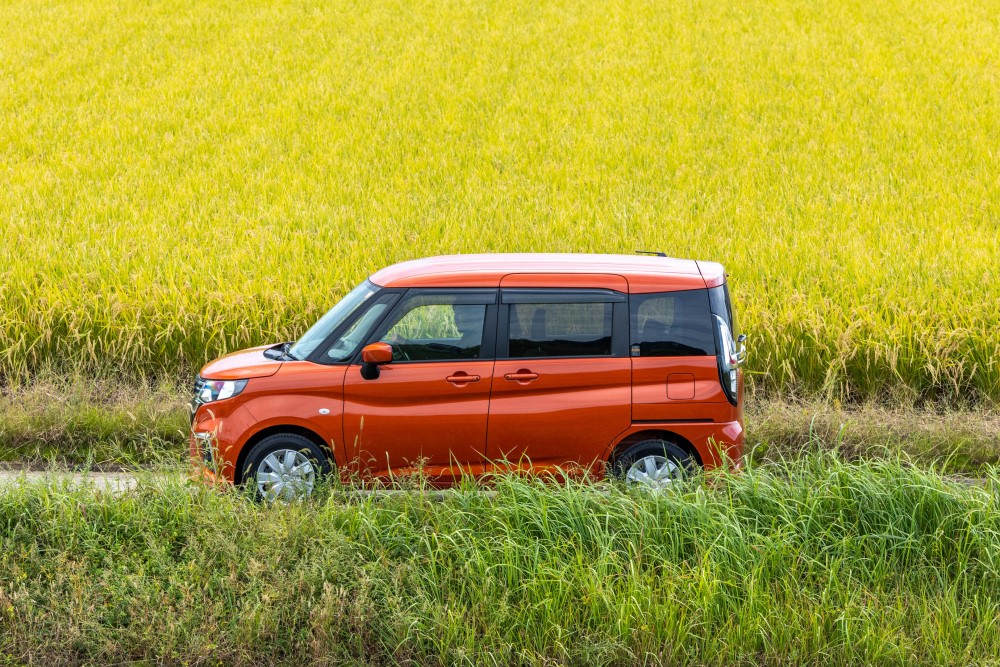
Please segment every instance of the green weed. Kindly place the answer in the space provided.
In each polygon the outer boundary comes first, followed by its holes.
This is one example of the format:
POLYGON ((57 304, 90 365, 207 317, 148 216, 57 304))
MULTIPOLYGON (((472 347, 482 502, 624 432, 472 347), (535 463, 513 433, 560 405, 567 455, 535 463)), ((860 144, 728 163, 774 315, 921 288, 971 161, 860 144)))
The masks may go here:
POLYGON ((0 654, 35 664, 128 661, 251 664, 887 664, 994 664, 1000 651, 998 575, 1000 571, 1000 477, 991 469, 980 486, 964 486, 898 461, 848 463, 827 453, 734 474, 714 474, 660 494, 629 492, 612 485, 496 477, 487 492, 468 482, 453 491, 358 495, 338 486, 305 503, 263 507, 238 494, 185 485, 170 477, 146 476, 133 491, 115 496, 93 487, 38 483, 0 489, 0 654))

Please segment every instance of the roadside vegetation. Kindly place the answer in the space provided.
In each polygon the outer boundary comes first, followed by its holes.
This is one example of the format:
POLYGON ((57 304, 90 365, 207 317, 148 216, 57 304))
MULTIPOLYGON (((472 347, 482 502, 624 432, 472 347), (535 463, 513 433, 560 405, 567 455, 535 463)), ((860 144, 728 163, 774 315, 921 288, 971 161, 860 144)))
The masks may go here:
POLYGON ((305 503, 262 507, 239 495, 150 475, 132 491, 117 496, 93 488, 35 483, 0 490, 0 653, 7 662, 36 664, 119 663, 134 660, 183 664, 733 664, 994 664, 1000 652, 1000 476, 992 468, 979 486, 964 486, 896 460, 849 463, 825 453, 734 475, 722 472, 659 494, 595 485, 499 477, 484 491, 471 485, 443 493, 416 492, 361 496, 336 487, 305 503))
MULTIPOLYGON (((51 376, 17 389, 0 390, 0 467, 100 469, 169 466, 186 460, 189 427, 187 386, 165 384, 154 386, 117 385, 51 376)), ((752 395, 746 403, 747 455, 755 462, 766 463, 818 452, 835 452, 848 460, 902 456, 915 464, 933 465, 946 474, 975 476, 987 466, 1000 464, 1000 414, 986 407, 958 409, 918 410, 872 404, 844 406, 815 399, 770 399, 752 395)))
POLYGON ((636 664, 1000 664, 1000 571, 1000 233, 1000 27, 996 0, 873 3, 569 1, 317 3, 222 0, 210 3, 16 0, 0 5, 0 459, 4 466, 135 468, 139 486, 118 495, 57 476, 43 483, 0 484, 0 664, 31 664, 636 664), (368 495, 334 485, 305 503, 263 507, 230 489, 209 489, 183 482, 189 379, 205 361, 232 349, 295 339, 357 281, 392 262, 433 254, 514 251, 626 252, 637 249, 723 262, 728 269, 741 329, 749 334, 747 471, 718 471, 661 494, 632 493, 609 485, 507 478, 432 495, 421 478, 405 482, 416 492, 368 495))
POLYGON ((1000 234, 998 24, 993 0, 865 3, 737 2, 556 2, 278 4, 225 0, 212 3, 8 2, 0 10, 0 279, 0 378, 13 384, 45 369, 138 382, 186 377, 207 359, 234 348, 293 339, 356 282, 392 261, 448 252, 513 251, 631 252, 639 247, 726 264, 749 343, 753 380, 773 395, 788 392, 852 401, 924 403, 1000 401, 1000 234))
POLYGON ((0 389, 0 468, 4 463, 38 468, 52 465, 93 467, 147 465, 158 463, 177 463, 185 454, 190 422, 186 406, 188 398, 178 386, 169 384, 155 386, 88 381, 80 377, 47 376, 16 388, 0 389))

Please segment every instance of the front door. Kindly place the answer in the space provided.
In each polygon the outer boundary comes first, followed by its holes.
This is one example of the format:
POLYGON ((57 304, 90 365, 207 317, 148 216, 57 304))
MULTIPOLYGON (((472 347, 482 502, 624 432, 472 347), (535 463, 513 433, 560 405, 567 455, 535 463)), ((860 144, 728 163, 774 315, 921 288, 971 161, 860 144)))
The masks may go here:
POLYGON ((345 443, 351 464, 364 474, 383 476, 389 473, 404 473, 420 465, 433 477, 450 477, 460 466, 480 464, 484 458, 490 390, 492 383, 497 294, 495 290, 421 290, 409 291, 368 342, 380 340, 393 346, 393 362, 380 367, 379 377, 369 380, 362 378, 360 362, 350 365, 344 383, 344 427, 345 443))
POLYGON ((490 409, 487 454, 489 460, 542 468, 553 465, 592 464, 631 423, 631 372, 627 349, 627 302, 624 293, 605 289, 566 289, 554 290, 504 289, 502 293, 497 352, 490 409))

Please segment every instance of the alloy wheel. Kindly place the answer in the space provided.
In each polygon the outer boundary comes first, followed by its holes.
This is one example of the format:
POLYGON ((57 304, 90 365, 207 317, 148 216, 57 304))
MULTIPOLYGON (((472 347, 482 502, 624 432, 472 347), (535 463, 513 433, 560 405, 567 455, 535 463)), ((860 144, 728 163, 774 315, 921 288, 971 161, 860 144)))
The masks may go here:
POLYGON ((256 475, 257 486, 260 497, 268 501, 284 500, 291 501, 309 496, 315 487, 316 477, 315 467, 305 452, 289 449, 278 449, 268 454, 259 465, 256 475))
POLYGON ((648 455, 634 461, 626 473, 626 482, 630 485, 638 486, 656 490, 668 488, 671 484, 682 479, 683 469, 674 461, 666 456, 658 455, 648 455))

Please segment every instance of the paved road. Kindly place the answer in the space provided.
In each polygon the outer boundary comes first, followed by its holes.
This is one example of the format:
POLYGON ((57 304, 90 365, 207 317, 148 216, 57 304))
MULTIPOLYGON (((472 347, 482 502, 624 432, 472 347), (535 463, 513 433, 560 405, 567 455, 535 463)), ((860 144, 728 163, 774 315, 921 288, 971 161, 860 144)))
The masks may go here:
MULTIPOLYGON (((83 473, 22 470, 0 470, 0 490, 13 486, 28 483, 48 482, 52 484, 67 484, 71 487, 91 484, 96 488, 118 493, 135 488, 139 479, 136 474, 128 472, 87 472, 83 473)), ((355 489, 354 493, 361 496, 376 495, 391 495, 410 492, 397 489, 382 489, 378 490, 362 489, 355 489)), ((987 480, 979 478, 958 475, 949 477, 951 481, 970 486, 984 485, 987 480)), ((154 478, 168 478, 174 476, 180 480, 182 474, 178 472, 149 473, 154 478)), ((447 491, 432 491, 428 494, 433 496, 448 495, 447 491)))
MULTIPOLYGON (((119 493, 135 488, 139 484, 140 475, 128 472, 61 472, 22 470, 0 470, 0 491, 22 484, 47 483, 56 485, 67 484, 71 487, 90 485, 98 489, 119 493)), ((420 493, 410 490, 385 488, 373 489, 356 488, 348 490, 348 495, 359 497, 387 497, 399 494, 420 493)), ((141 474, 144 480, 171 479, 180 480, 184 478, 184 473, 173 471, 152 472, 141 474)), ((422 493, 435 499, 442 499, 454 492, 446 490, 426 489, 422 493)), ((483 490, 488 496, 494 493, 489 490, 483 490)))
POLYGON ((97 488, 114 492, 121 492, 135 487, 139 481, 133 473, 121 472, 57 473, 42 471, 22 471, 0 470, 0 488, 27 483, 49 482, 55 484, 65 483, 74 486, 93 484, 97 488))

